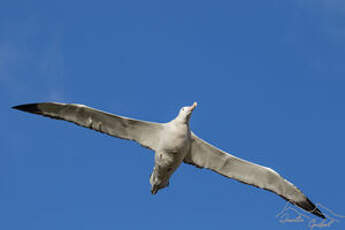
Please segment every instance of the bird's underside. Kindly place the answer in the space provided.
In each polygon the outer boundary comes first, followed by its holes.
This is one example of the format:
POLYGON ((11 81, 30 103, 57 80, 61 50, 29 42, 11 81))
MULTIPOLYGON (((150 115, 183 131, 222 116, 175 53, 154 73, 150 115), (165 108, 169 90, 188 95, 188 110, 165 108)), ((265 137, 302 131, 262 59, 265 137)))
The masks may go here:
POLYGON ((166 123, 157 123, 137 120, 103 112, 83 105, 50 102, 48 103, 26 104, 12 107, 16 109, 57 119, 69 121, 81 126, 93 129, 112 136, 137 142, 143 146, 155 151, 155 167, 149 181, 152 185, 151 193, 155 194, 158 190, 168 186, 170 177, 182 162, 194 165, 199 168, 206 168, 225 176, 253 186, 267 190, 277 194, 286 200, 299 207, 321 218, 326 218, 317 207, 295 186, 290 182, 286 180, 273 170, 269 168, 240 159, 213 146, 198 137, 189 130, 189 121, 192 112, 196 106, 196 102, 191 106, 183 107, 176 118, 170 122, 166 123), (176 146, 170 146, 161 143, 176 143, 176 146), (164 151, 167 150, 178 149, 178 151, 164 151))

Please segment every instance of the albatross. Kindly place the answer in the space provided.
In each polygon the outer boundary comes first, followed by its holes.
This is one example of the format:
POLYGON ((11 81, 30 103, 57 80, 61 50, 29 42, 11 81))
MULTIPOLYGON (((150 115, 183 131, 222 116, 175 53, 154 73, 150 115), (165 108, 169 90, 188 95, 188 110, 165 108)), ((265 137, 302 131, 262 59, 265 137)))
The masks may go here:
POLYGON ((192 106, 185 106, 180 109, 178 115, 172 121, 165 123, 157 123, 139 120, 108 113, 79 104, 69 104, 53 102, 26 104, 11 107, 15 109, 56 119, 68 121, 118 138, 135 141, 141 145, 154 151, 154 168, 150 177, 151 193, 156 194, 159 190, 168 186, 170 178, 175 171, 183 162, 201 168, 209 169, 226 177, 234 179, 240 182, 273 192, 293 204, 321 218, 325 218, 321 211, 294 185, 290 182, 282 177, 275 171, 270 168, 241 159, 222 150, 208 143, 194 134, 191 130, 189 124, 192 113, 197 105, 196 101, 192 106))

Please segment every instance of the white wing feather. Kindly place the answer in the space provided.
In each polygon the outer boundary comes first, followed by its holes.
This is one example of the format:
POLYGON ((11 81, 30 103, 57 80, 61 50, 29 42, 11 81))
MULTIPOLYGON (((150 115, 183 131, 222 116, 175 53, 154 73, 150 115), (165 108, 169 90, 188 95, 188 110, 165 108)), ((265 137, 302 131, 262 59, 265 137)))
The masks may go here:
POLYGON ((214 171, 222 175, 239 181, 243 183, 255 186, 275 193, 292 203, 320 217, 324 218, 324 217, 318 208, 296 187, 293 184, 282 177, 275 171, 269 168, 240 159, 215 147, 201 139, 194 134, 192 134, 192 145, 191 150, 184 160, 185 163, 192 164, 200 168, 206 168, 214 171))
POLYGON ((83 105, 75 104, 67 104, 61 103, 49 102, 47 103, 26 104, 12 107, 16 109, 57 119, 65 120, 87 128, 93 129, 100 132, 116 137, 124 139, 136 141, 143 146, 155 151, 159 142, 160 134, 163 124, 137 120, 108 113, 91 108, 83 105))

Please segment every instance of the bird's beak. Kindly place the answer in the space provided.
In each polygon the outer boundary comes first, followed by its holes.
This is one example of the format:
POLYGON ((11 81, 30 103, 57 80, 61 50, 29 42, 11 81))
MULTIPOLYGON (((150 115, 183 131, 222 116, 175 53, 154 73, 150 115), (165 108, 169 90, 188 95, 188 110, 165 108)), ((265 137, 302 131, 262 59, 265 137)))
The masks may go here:
POLYGON ((192 106, 190 108, 192 112, 196 107, 197 106, 197 102, 194 102, 192 106))

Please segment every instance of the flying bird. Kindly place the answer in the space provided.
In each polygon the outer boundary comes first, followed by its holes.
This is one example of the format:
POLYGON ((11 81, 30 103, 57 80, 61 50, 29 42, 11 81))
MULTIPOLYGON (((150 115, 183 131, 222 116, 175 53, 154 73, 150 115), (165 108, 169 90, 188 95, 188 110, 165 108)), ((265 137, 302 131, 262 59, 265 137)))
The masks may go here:
POLYGON ((157 123, 138 120, 108 113, 78 104, 70 104, 51 102, 39 103, 19 105, 12 108, 57 119, 68 121, 115 137, 134 141, 149 149, 155 151, 154 162, 154 168, 150 178, 151 190, 152 194, 156 194, 159 190, 168 186, 170 177, 181 164, 182 162, 193 165, 199 168, 206 168, 218 173, 226 177, 234 179, 243 183, 273 192, 295 205, 321 218, 325 218, 321 211, 295 186, 290 182, 282 177, 275 171, 271 169, 239 158, 219 149, 203 140, 194 134, 190 129, 189 124, 192 112, 197 106, 196 102, 190 106, 186 106, 181 108, 176 118, 166 123, 157 123))

